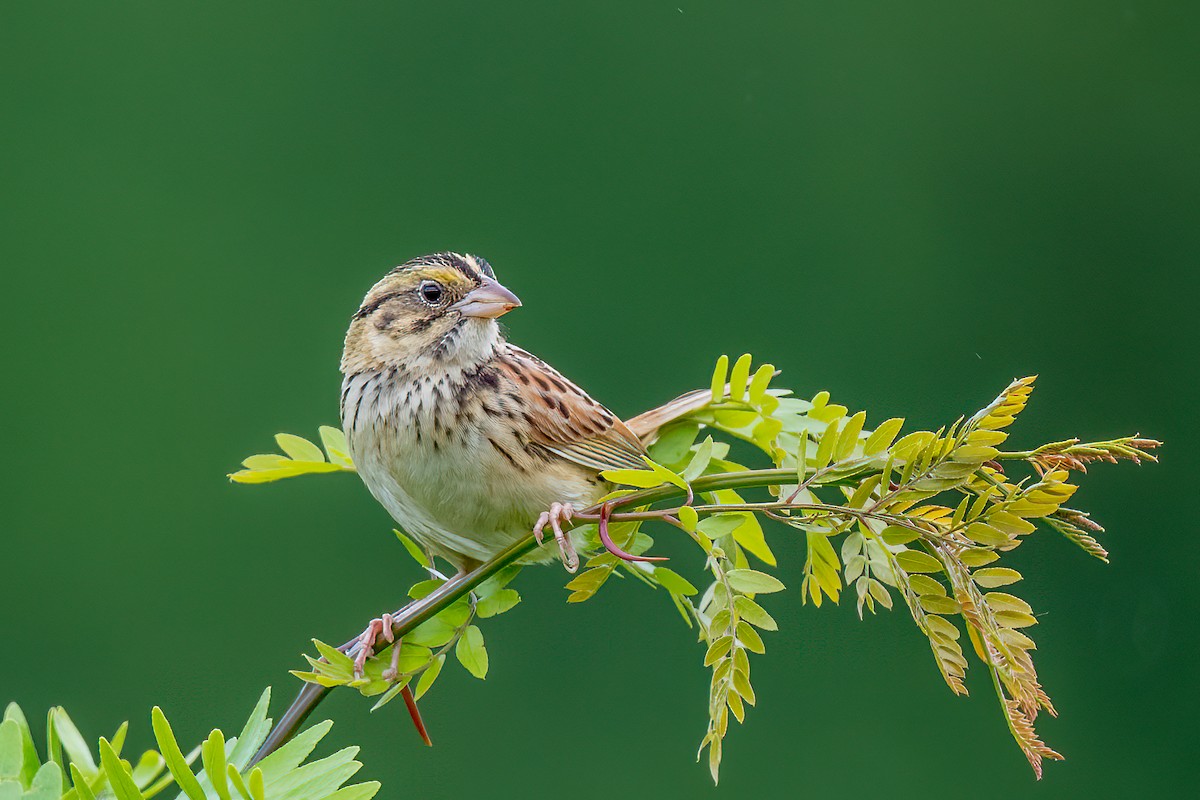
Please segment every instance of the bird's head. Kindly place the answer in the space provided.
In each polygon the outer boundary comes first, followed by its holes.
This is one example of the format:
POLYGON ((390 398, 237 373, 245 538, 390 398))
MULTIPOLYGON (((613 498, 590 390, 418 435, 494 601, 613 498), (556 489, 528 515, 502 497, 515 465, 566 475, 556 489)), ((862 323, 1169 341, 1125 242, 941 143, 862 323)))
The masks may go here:
POLYGON ((416 258, 393 269, 370 289, 351 321, 342 360, 342 372, 347 374, 388 366, 471 366, 488 357, 501 337, 496 319, 522 303, 515 295, 496 280, 489 262, 477 256, 452 253, 439 253, 416 258))

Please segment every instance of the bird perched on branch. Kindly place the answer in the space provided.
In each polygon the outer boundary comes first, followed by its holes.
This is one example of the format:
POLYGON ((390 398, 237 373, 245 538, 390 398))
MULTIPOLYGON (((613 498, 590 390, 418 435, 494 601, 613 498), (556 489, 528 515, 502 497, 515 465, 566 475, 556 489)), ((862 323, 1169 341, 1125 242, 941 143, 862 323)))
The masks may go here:
MULTIPOLYGON (((533 532, 541 543, 544 529, 552 531, 564 564, 571 572, 578 568, 577 541, 566 527, 575 510, 594 504, 613 488, 599 474, 612 468, 644 469, 645 445, 662 425, 705 403, 707 395, 689 394, 625 423, 541 359, 507 342, 496 319, 522 304, 517 296, 498 282, 490 264, 478 256, 440 253, 416 258, 393 269, 372 287, 351 320, 342 357, 341 417, 352 459, 370 492, 416 542, 462 571, 469 571, 533 532)), ((379 634, 390 635, 386 617, 373 622, 363 635, 359 667, 379 634)), ((622 558, 632 557, 610 546, 622 558)), ((537 560, 551 558, 542 551, 537 560)))

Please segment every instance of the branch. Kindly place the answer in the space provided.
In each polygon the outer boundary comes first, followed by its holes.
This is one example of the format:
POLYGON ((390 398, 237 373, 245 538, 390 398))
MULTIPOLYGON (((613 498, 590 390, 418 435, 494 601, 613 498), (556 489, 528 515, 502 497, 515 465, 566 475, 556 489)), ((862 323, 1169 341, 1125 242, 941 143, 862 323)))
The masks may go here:
MULTIPOLYGON (((455 575, 424 598, 410 602, 393 614, 393 636, 398 641, 415 628, 447 608, 489 578, 517 562, 538 547, 531 534, 472 571, 455 575)), ((290 740, 311 713, 332 688, 305 683, 250 763, 257 763, 290 740)), ((789 469, 761 469, 718 474, 701 477, 691 483, 694 491, 714 491, 722 489, 763 487, 790 483, 796 481, 796 471, 789 469)), ((686 491, 667 483, 659 487, 636 491, 608 502, 613 506, 641 506, 668 499, 674 496, 686 496, 686 491)), ((578 520, 598 519, 602 503, 576 513, 578 520)), ((360 641, 356 636, 337 649, 349 654, 360 641)), ((373 650, 376 654, 390 644, 383 637, 379 637, 373 650)))
MULTIPOLYGON (((1039 710, 1055 713, 1032 662, 1033 641, 1025 631, 1038 621, 1029 603, 1000 589, 1023 579, 1019 571, 994 563, 1043 523, 1100 559, 1108 555, 1092 535, 1103 529, 1084 513, 1063 505, 1077 491, 1069 476, 1096 462, 1153 461, 1158 441, 1134 436, 1086 444, 1075 438, 1015 452, 1001 450, 1009 426, 1027 403, 1034 379, 1018 378, 980 412, 937 429, 899 436, 905 420, 893 417, 868 431, 865 413, 830 403, 825 391, 806 401, 769 387, 774 368, 764 364, 751 376, 751 357, 742 356, 729 372, 728 358, 719 359, 709 391, 695 392, 665 406, 678 412, 650 444, 645 469, 608 470, 600 476, 623 489, 574 515, 576 526, 587 522, 589 547, 605 546, 567 586, 571 603, 590 599, 617 569, 667 593, 688 626, 700 628, 707 667, 712 667, 708 732, 702 742, 715 781, 730 715, 739 723, 756 698, 749 680, 749 653, 765 652, 759 630, 774 631, 777 623, 753 598, 785 589, 783 582, 750 566, 747 553, 773 567, 776 562, 756 517, 776 520, 802 532, 807 548, 800 594, 816 606, 853 588, 859 612, 893 607, 892 592, 899 593, 931 647, 938 669, 953 692, 965 695, 966 641, 992 673, 1010 730, 1040 778, 1042 760, 1060 757, 1039 739, 1033 727, 1039 710), (705 553, 714 581, 703 592, 674 570, 648 564, 654 539, 639 530, 646 521, 661 521, 686 532, 705 553), (771 469, 747 469, 729 458, 729 443, 698 437, 703 429, 752 444, 773 462, 771 469), (1025 476, 1006 473, 1004 462, 1025 462, 1025 476), (742 489, 766 489, 770 497, 742 497, 742 489)), ((316 641, 320 657, 305 656, 314 671, 294 673, 308 682, 255 758, 260 759, 286 742, 333 685, 350 685, 369 697, 382 694, 376 708, 402 693, 413 709, 409 680, 419 675, 415 696, 431 688, 451 646, 462 665, 477 678, 486 675, 487 661, 479 628, 468 628, 473 637, 457 638, 469 621, 464 598, 486 605, 488 618, 513 607, 521 598, 505 586, 536 547, 532 534, 472 572, 415 585, 411 602, 392 615, 391 630, 366 654, 358 637, 337 648, 316 641), (380 655, 394 641, 391 669, 374 658, 363 675, 362 658, 380 655)), ((251 456, 233 480, 260 483, 306 473, 353 470, 339 432, 322 428, 324 450, 298 437, 279 437, 285 455, 251 456)), ((397 530, 401 542, 423 568, 431 563, 419 546, 397 530)))

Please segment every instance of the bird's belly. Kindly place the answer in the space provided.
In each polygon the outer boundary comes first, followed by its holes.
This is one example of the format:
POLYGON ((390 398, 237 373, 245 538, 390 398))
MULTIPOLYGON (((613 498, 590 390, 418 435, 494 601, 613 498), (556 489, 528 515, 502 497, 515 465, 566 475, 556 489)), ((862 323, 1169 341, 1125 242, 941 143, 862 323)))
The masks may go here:
POLYGON ((484 562, 530 533, 538 515, 554 502, 572 502, 577 508, 592 504, 607 490, 590 470, 559 460, 547 461, 530 456, 515 438, 477 427, 449 432, 449 439, 436 440, 428 433, 419 437, 412 428, 400 429, 389 425, 390 435, 381 437, 364 430, 350 439, 351 454, 367 487, 406 532, 433 551, 461 567, 465 559, 484 562))

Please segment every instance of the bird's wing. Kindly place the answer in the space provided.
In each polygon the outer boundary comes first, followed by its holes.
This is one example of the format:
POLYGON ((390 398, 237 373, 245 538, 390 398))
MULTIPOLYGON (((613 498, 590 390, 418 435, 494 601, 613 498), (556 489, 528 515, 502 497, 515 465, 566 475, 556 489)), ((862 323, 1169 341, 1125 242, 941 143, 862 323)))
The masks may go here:
POLYGON ((497 365, 521 400, 531 429, 530 438, 534 444, 565 459, 597 471, 622 468, 645 469, 643 458, 645 451, 638 437, 618 418, 557 371, 538 358, 510 344, 498 357, 497 365))

